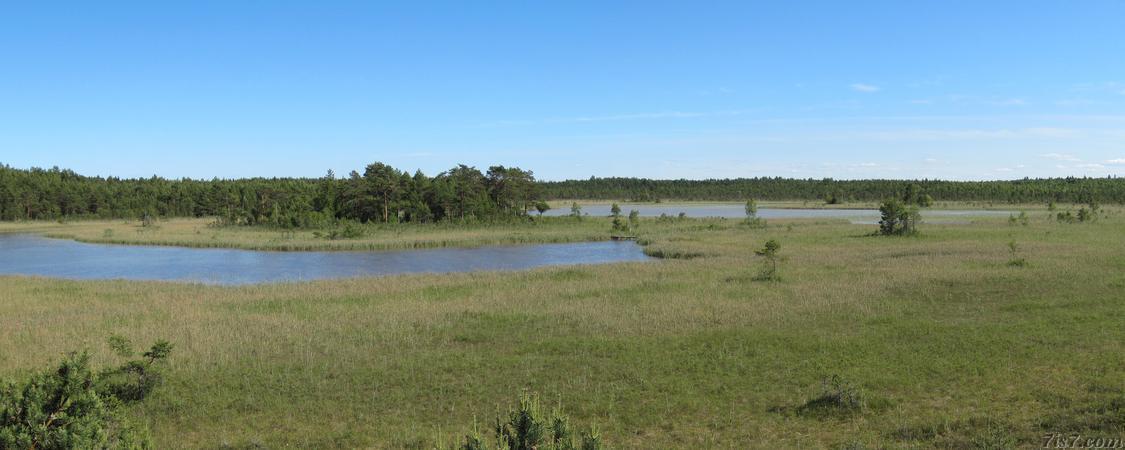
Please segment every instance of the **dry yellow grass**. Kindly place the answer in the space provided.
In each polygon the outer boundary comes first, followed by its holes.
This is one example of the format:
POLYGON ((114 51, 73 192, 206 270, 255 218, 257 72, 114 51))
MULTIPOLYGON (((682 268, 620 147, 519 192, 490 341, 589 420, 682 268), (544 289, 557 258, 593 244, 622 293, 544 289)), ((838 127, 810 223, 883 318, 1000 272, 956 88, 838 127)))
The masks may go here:
POLYGON ((145 228, 139 221, 73 221, 64 223, 38 222, 0 223, 0 233, 40 233, 48 236, 95 243, 200 247, 221 247, 260 250, 295 251, 320 250, 379 250, 544 243, 583 242, 609 239, 608 225, 603 218, 588 218, 582 221, 574 221, 567 218, 542 218, 533 222, 504 224, 457 225, 432 224, 428 225, 368 225, 358 226, 364 233, 363 237, 352 239, 330 239, 321 236, 328 230, 285 230, 251 227, 215 227, 213 219, 181 219, 163 220, 145 228))

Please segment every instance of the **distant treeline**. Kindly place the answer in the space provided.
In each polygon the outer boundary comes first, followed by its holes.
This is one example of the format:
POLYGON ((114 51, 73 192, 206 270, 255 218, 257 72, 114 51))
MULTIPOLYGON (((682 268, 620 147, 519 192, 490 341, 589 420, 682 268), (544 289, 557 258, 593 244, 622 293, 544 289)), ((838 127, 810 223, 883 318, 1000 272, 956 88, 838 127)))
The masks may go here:
POLYGON ((378 162, 368 165, 362 173, 354 171, 340 179, 330 172, 323 178, 259 178, 228 180, 171 180, 162 178, 126 179, 83 176, 65 169, 17 169, 0 164, 0 220, 52 220, 70 218, 216 217, 223 223, 291 227, 319 226, 343 219, 364 222, 430 222, 454 220, 504 220, 525 216, 547 199, 654 200, 807 200, 840 203, 851 201, 876 201, 891 197, 926 196, 938 201, 1125 203, 1125 180, 1117 178, 1062 178, 972 182, 927 180, 856 180, 761 178, 716 180, 654 180, 631 178, 595 178, 555 182, 536 182, 532 172, 515 167, 491 166, 485 172, 462 164, 431 177, 420 172, 408 173, 378 162))
POLYGON ((670 200, 716 200, 743 201, 749 198, 761 200, 811 200, 839 203, 854 201, 878 201, 912 191, 932 197, 935 201, 983 201, 1008 203, 1053 202, 1089 203, 1093 201, 1107 203, 1125 203, 1125 178, 1057 178, 1002 181, 881 180, 794 179, 776 177, 700 180, 655 180, 636 178, 591 178, 590 179, 540 183, 544 197, 550 199, 615 199, 641 201, 670 200))
POLYGON ((341 180, 330 171, 323 178, 260 178, 229 180, 171 180, 155 177, 144 179, 126 179, 81 176, 72 171, 55 168, 22 170, 0 165, 0 220, 29 220, 75 218, 214 217, 224 224, 269 225, 285 227, 303 227, 327 225, 341 219, 363 222, 430 222, 446 220, 500 220, 526 215, 528 210, 539 205, 539 187, 531 172, 514 167, 492 166, 485 172, 462 164, 432 177, 419 172, 411 174, 380 163, 372 163, 361 173, 354 171, 341 180))

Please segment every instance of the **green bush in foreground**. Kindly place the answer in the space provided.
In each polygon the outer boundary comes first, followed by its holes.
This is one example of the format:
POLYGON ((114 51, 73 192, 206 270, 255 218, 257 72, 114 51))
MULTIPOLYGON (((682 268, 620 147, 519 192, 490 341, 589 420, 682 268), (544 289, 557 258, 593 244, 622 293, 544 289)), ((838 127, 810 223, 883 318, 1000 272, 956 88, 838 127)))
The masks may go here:
POLYGON ((463 443, 455 448, 459 450, 483 450, 487 448, 502 450, 598 450, 603 448, 600 437, 595 429, 580 433, 576 436, 567 417, 557 408, 551 411, 549 415, 542 409, 537 395, 523 394, 520 398, 518 408, 510 411, 506 417, 498 416, 494 428, 494 445, 486 445, 485 440, 477 430, 465 437, 463 443))
MULTIPOLYGON (((87 352, 68 354, 57 369, 31 375, 27 380, 0 383, 0 449, 62 449, 87 448, 139 449, 152 447, 147 430, 130 422, 123 413, 125 403, 143 400, 159 384, 162 364, 172 350, 172 345, 164 341, 160 341, 144 354, 145 360, 130 361, 120 367, 96 373, 91 369, 87 352)), ((111 345, 121 355, 129 341, 115 337, 110 340, 111 345)))

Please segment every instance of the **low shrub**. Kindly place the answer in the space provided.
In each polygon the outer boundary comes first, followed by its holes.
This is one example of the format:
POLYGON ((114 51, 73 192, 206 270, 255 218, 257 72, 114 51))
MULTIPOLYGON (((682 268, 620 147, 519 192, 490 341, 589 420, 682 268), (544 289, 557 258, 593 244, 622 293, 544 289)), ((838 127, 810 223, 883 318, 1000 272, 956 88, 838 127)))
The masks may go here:
MULTIPOLYGON (((119 367, 107 369, 99 373, 98 380, 98 391, 104 395, 114 397, 122 402, 129 403, 143 401, 163 380, 166 360, 174 346, 163 340, 157 342, 147 351, 142 354, 142 359, 136 359, 128 361, 119 367)), ((131 344, 126 338, 114 335, 109 339, 110 345, 118 355, 124 358, 131 358, 136 353, 131 349, 131 344)))
POLYGON ((1026 259, 1019 256, 1019 248, 1014 240, 1008 243, 1008 246, 1010 257, 1007 265, 1011 267, 1025 267, 1027 263, 1026 259))
POLYGON ((538 396, 526 393, 520 396, 517 408, 509 411, 507 415, 498 415, 493 428, 492 444, 486 444, 487 439, 482 436, 478 429, 466 435, 461 443, 453 448, 460 450, 482 450, 487 449, 510 450, 596 450, 604 448, 599 435, 595 428, 575 434, 568 418, 557 408, 548 413, 541 407, 538 396))
POLYGON ((752 228, 766 228, 766 220, 757 216, 758 209, 756 201, 752 199, 746 201, 745 208, 746 219, 745 223, 752 228))
POLYGON ((1029 217, 1025 211, 1020 211, 1018 216, 1014 214, 1010 214, 1008 221, 1009 226, 1014 226, 1018 224, 1024 226, 1029 226, 1029 217))
POLYGON ((833 375, 822 380, 822 391, 821 395, 808 401, 797 409, 798 415, 807 415, 820 417, 829 416, 839 416, 848 415, 862 411, 866 406, 865 396, 859 388, 837 375, 833 375))
MULTIPOLYGON (((147 429, 129 421, 124 413, 124 404, 143 400, 159 383, 159 367, 172 350, 172 345, 160 340, 144 356, 145 360, 129 361, 120 367, 97 372, 91 369, 89 352, 69 353, 56 369, 33 374, 25 380, 0 382, 0 448, 59 449, 87 448, 124 449, 151 448, 151 441, 147 429)), ((120 356, 128 346, 128 341, 118 336, 109 341, 120 356)))
POLYGON ((325 232, 317 231, 313 232, 314 237, 332 240, 349 239, 357 239, 366 235, 366 231, 362 225, 351 221, 342 221, 341 223, 325 232))
POLYGON ((879 208, 881 215, 879 234, 884 235, 911 235, 916 233, 916 225, 920 218, 917 206, 907 205, 896 199, 888 199, 881 204, 879 208))
POLYGON ((769 239, 760 250, 755 250, 755 254, 763 258, 763 263, 759 270, 758 276, 754 279, 761 281, 776 281, 780 280, 780 276, 778 272, 778 267, 781 257, 779 253, 781 247, 779 242, 773 239, 769 239))

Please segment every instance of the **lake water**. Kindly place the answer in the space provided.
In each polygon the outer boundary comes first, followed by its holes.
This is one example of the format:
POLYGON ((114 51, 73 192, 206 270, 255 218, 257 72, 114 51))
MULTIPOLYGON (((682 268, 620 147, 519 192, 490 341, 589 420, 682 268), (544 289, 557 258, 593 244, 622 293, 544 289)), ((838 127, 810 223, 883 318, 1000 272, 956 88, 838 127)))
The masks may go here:
MULTIPOLYGON (((744 203, 716 203, 714 204, 620 204, 623 214, 627 215, 630 210, 637 210, 641 217, 657 217, 663 214, 674 217, 682 212, 689 217, 702 217, 745 218, 744 203)), ((807 208, 758 208, 758 216, 765 219, 797 219, 802 218, 845 219, 858 224, 874 224, 880 220, 880 211, 873 209, 829 209, 807 208)), ((923 209, 921 213, 923 221, 938 223, 964 220, 969 217, 1008 216, 1011 211, 969 210, 951 210, 923 209)), ((582 205, 582 213, 593 216, 610 216, 611 205, 607 204, 582 205)), ((570 214, 569 206, 544 212, 548 216, 564 216, 570 214)))
POLYGON ((499 270, 515 270, 554 265, 593 264, 646 260, 641 247, 633 242, 609 242, 480 247, 368 252, 272 252, 244 250, 90 244, 60 239, 51 239, 33 235, 0 235, 0 275, 11 274, 44 276, 77 279, 116 279, 185 281, 228 285, 411 273, 436 273, 499 270))

